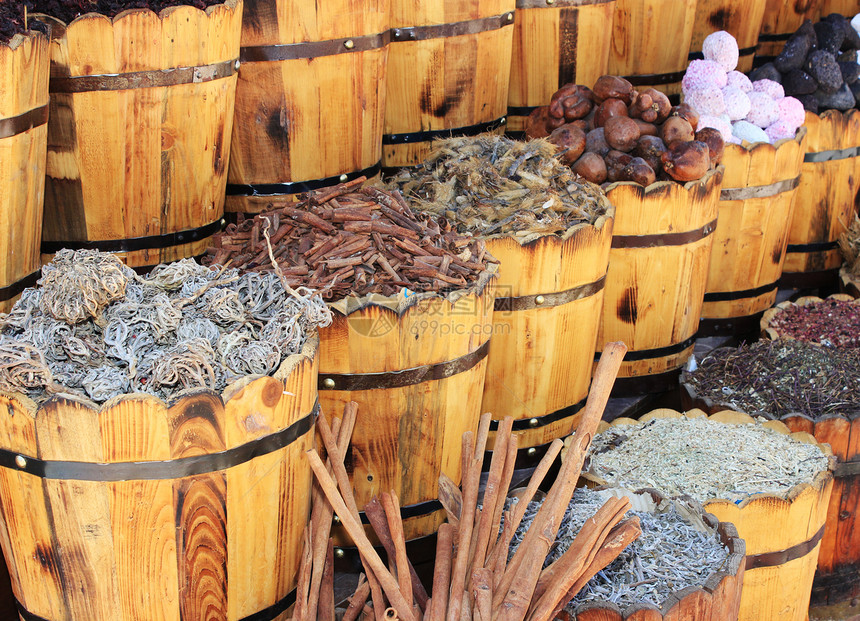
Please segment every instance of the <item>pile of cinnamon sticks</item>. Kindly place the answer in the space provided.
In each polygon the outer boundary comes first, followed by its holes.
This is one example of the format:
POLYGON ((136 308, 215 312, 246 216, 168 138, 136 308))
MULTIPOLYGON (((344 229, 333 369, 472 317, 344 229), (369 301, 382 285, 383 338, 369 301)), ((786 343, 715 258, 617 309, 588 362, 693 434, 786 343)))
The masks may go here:
MULTIPOLYGON (((341 440, 354 421, 344 417, 337 440, 323 420, 320 427, 328 458, 326 466, 314 450, 307 453, 320 490, 329 503, 324 506, 334 511, 359 550, 366 575, 355 592, 343 617, 344 621, 396 619, 403 621, 552 621, 590 578, 616 558, 640 533, 638 518, 623 519, 629 507, 628 499, 611 498, 583 528, 568 551, 548 568, 543 566, 576 485, 587 450, 599 422, 626 348, 622 343, 610 343, 602 354, 581 422, 564 458, 559 474, 517 551, 509 560, 510 543, 528 505, 564 444, 554 440, 518 503, 506 511, 506 495, 511 482, 518 445, 510 417, 499 424, 482 504, 478 505, 481 467, 490 425, 490 414, 482 416, 477 434, 465 433, 462 446, 462 490, 445 477, 440 478, 441 500, 449 518, 439 529, 431 597, 427 597, 407 557, 396 494, 382 494, 380 508, 366 508, 372 526, 387 549, 390 565, 386 566, 373 548, 362 527, 342 459, 341 440)), ((316 562, 302 565, 298 589, 300 602, 313 598, 314 579, 309 590, 304 574, 315 575, 316 562)), ((327 602, 315 618, 309 609, 298 610, 293 619, 333 619, 333 605, 327 602)), ((312 561, 332 555, 322 541, 313 547, 312 561)), ((327 537, 326 525, 320 523, 316 505, 311 527, 327 537)))
POLYGON ((399 194, 371 187, 361 188, 364 177, 331 188, 310 194, 302 202, 275 204, 272 210, 228 226, 225 231, 213 237, 213 245, 202 259, 204 265, 227 265, 246 271, 270 271, 275 261, 289 286, 303 286, 322 291, 327 300, 335 301, 351 294, 360 296, 369 293, 393 295, 404 287, 416 292, 427 291, 439 292, 465 288, 475 284, 489 263, 497 262, 485 249, 482 241, 456 233, 444 218, 416 217, 399 194))

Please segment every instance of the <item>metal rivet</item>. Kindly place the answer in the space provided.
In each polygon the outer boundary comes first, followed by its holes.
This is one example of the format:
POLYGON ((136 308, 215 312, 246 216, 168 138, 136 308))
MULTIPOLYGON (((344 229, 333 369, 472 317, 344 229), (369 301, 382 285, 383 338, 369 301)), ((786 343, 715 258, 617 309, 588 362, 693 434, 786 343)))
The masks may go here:
POLYGON ((501 117, 500 122, 501 126, 502 125, 506 124, 507 120, 506 117, 501 117))
POLYGON ((25 457, 21 455, 17 455, 15 459, 15 463, 18 467, 22 469, 26 468, 27 464, 27 461, 25 457))
POLYGON ((537 297, 536 295, 535 302, 538 306, 539 305, 543 304, 545 301, 545 299, 543 295, 538 295, 537 297))
POLYGON ((323 384, 324 388, 329 389, 334 389, 335 385, 335 381, 331 378, 326 378, 323 382, 323 384))
POLYGON ((392 33, 395 39, 396 38, 400 38, 401 34, 401 33, 400 29, 393 29, 392 33))
POLYGON ((239 70, 240 66, 240 62, 238 59, 234 62, 234 66, 235 70, 239 70))
POLYGON ((416 33, 413 31, 412 30, 409 34, 409 38, 413 40, 415 40, 417 37, 416 33))
POLYGON ((339 516, 335 515, 333 517, 333 521, 336 523, 340 523, 340 519, 339 516))
POLYGON ((334 551, 334 556, 339 559, 340 559, 344 558, 345 554, 344 550, 339 548, 335 548, 334 551))
POLYGON ((546 0, 546 3, 549 5, 553 5, 555 2, 555 0, 546 0))
POLYGON ((344 42, 344 47, 347 49, 353 49, 355 46, 354 40, 349 39, 344 42))
POLYGON ((537 452, 536 448, 532 447, 527 450, 527 455, 530 457, 534 456, 537 452))
POLYGON ((506 17, 507 21, 513 21, 514 17, 513 13, 508 13, 506 17))
POLYGON ((346 174, 341 174, 339 178, 339 181, 342 183, 348 181, 348 175, 346 174))
POLYGON ((531 418, 529 421, 529 426, 534 428, 538 426, 538 419, 536 418, 531 418))

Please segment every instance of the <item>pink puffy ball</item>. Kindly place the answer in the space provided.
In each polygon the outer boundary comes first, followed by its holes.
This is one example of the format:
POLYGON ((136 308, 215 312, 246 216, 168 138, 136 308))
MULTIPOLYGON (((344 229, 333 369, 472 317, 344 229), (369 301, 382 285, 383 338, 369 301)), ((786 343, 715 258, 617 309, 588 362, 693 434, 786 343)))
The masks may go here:
POLYGON ((753 90, 753 85, 749 78, 743 73, 736 71, 731 71, 727 73, 727 86, 737 88, 745 93, 747 93, 753 90))
POLYGON ((685 93, 689 91, 698 90, 711 85, 715 86, 720 89, 726 86, 727 80, 727 75, 725 70, 716 62, 709 60, 693 60, 689 65, 682 81, 682 86, 685 93))
POLYGON ((778 110, 780 119, 785 121, 792 125, 797 129, 805 122, 805 110, 802 103, 797 99, 793 97, 785 97, 777 101, 778 110))
POLYGON ((726 109, 726 113, 731 120, 737 120, 744 119, 750 111, 751 106, 750 101, 746 93, 736 87, 727 86, 722 91, 726 109))
POLYGON ((739 56, 739 48, 736 40, 732 35, 725 31, 717 31, 707 36, 704 41, 702 51, 705 59, 715 61, 726 71, 732 71, 737 67, 739 56))
POLYGON ((722 91, 715 86, 708 86, 698 90, 688 92, 684 98, 684 102, 690 104, 699 115, 719 116, 726 113, 726 103, 723 97, 722 91))
POLYGON ((751 106, 751 109, 745 120, 763 129, 774 123, 779 118, 779 110, 777 104, 771 97, 764 93, 754 91, 748 94, 751 106))
POLYGON ((780 100, 785 96, 784 89, 782 85, 774 81, 766 79, 758 80, 752 83, 753 91, 767 94, 770 97, 775 100, 780 100))
POLYGON ((765 132, 772 143, 785 138, 792 138, 796 135, 797 128, 785 120, 780 119, 766 128, 765 132))
POLYGON ((706 127, 714 128, 720 132, 724 140, 728 141, 733 137, 731 123, 718 117, 709 115, 701 115, 698 122, 697 131, 706 127))

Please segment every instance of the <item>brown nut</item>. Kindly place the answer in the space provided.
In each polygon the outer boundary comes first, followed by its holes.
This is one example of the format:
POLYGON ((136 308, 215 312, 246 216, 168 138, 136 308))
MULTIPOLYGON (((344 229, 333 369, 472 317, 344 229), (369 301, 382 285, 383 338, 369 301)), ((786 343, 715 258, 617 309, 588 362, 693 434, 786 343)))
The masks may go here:
POLYGON ((694 132, 691 124, 679 116, 668 118, 661 128, 661 137, 666 145, 669 146, 676 142, 688 142, 694 139, 694 132))
POLYGON ((627 152, 633 149, 640 136, 639 128, 633 120, 625 116, 623 117, 612 117, 608 119, 604 127, 606 142, 614 149, 627 152))
POLYGON ((568 83, 559 88, 551 97, 551 102, 571 96, 582 96, 592 100, 593 96, 592 90, 585 86, 572 83, 568 83))
POLYGON ((566 124, 552 131, 549 137, 549 141, 559 147, 558 156, 563 163, 569 166, 576 162, 583 153, 585 149, 586 141, 586 135, 583 130, 570 124, 566 124))
POLYGON ((603 158, 596 153, 590 152, 586 152, 577 160, 571 168, 576 173, 592 183, 600 184, 607 180, 607 168, 603 158))
POLYGON ((577 94, 561 99, 564 116, 567 121, 577 120, 585 117, 593 109, 593 102, 588 98, 580 94, 577 94))
POLYGON ((697 111, 693 107, 685 103, 681 104, 670 109, 670 117, 677 116, 687 121, 695 132, 699 122, 699 116, 697 111))
POLYGON ((596 153, 602 157, 606 155, 611 149, 605 138, 605 129, 601 127, 588 132, 586 136, 586 151, 596 153))
POLYGON ((621 175, 623 180, 632 181, 646 187, 656 181, 656 175, 652 167, 642 158, 634 157, 623 169, 621 175))
POLYGON ((706 174, 710 167, 709 149, 706 143, 699 141, 678 142, 670 146, 668 150, 662 155, 663 168, 674 180, 684 182, 698 180, 706 174))
POLYGON ((620 99, 611 98, 606 100, 597 106, 594 118, 595 127, 603 127, 609 118, 617 116, 628 117, 628 110, 626 104, 620 99))
POLYGON ((639 118, 650 123, 662 123, 669 115, 672 108, 671 104, 668 98, 664 93, 652 88, 647 88, 639 93, 639 95, 631 106, 630 116, 639 118))
POLYGON ((708 145, 710 162, 711 166, 715 166, 720 162, 724 152, 725 146, 725 142, 720 131, 714 128, 709 127, 705 127, 696 132, 695 139, 708 145))
POLYGON ((633 155, 641 158, 647 162, 655 172, 661 171, 662 162, 661 158, 666 149, 664 142, 659 137, 655 136, 646 135, 640 137, 635 148, 632 152, 633 155))
POLYGON ((529 139, 542 138, 546 137, 550 134, 547 129, 548 115, 548 106, 541 106, 532 111, 526 120, 525 127, 525 134, 529 139))
POLYGON ((646 122, 640 119, 633 119, 636 123, 640 130, 640 136, 650 135, 651 136, 659 136, 659 128, 654 124, 646 122))
POLYGON ((606 155, 605 160, 607 171, 607 179, 611 182, 619 181, 623 180, 623 169, 634 159, 629 154, 613 150, 606 155))
POLYGON ((632 84, 623 78, 617 76, 605 75, 598 78, 592 89, 593 97, 596 102, 600 103, 607 99, 612 98, 621 99, 627 106, 633 101, 635 94, 632 84))

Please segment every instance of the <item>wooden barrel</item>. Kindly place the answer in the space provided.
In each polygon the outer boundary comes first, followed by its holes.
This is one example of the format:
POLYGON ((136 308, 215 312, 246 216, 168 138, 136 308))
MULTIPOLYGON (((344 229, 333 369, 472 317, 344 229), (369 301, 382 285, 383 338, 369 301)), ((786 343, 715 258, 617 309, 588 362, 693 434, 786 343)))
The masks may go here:
POLYGON ((382 140, 383 164, 386 168, 419 165, 429 153, 432 141, 453 136, 472 136, 488 131, 501 132, 504 128, 510 76, 515 0, 392 0, 391 21, 391 42, 388 61, 386 108, 382 140))
POLYGON ((700 505, 681 499, 668 500, 658 491, 651 489, 639 490, 635 492, 615 488, 609 490, 616 496, 630 498, 632 511, 646 511, 650 513, 663 513, 674 504, 690 524, 693 516, 704 526, 717 534, 722 544, 728 551, 728 557, 721 568, 707 576, 700 587, 692 586, 673 591, 659 607, 644 602, 632 605, 623 610, 610 600, 594 600, 578 605, 574 610, 573 621, 728 621, 737 620, 744 575, 746 545, 733 524, 720 521, 712 514, 703 512, 700 505))
MULTIPOLYGON (((394 489, 400 500, 406 540, 413 540, 433 534, 446 517, 438 500, 438 478, 443 473, 459 484, 461 437, 464 432, 477 430, 490 341, 494 293, 490 275, 486 273, 479 286, 443 297, 435 294, 402 294, 397 298, 378 296, 331 304, 334 316, 332 325, 321 330, 319 390, 322 410, 327 417, 340 416, 347 401, 359 403, 359 414, 345 462, 360 510, 373 496, 394 489)), ((349 543, 341 535, 338 543, 349 543)))
POLYGON ((308 519, 311 485, 310 468, 302 453, 313 447, 313 426, 316 415, 317 339, 285 360, 274 377, 251 376, 229 386, 222 395, 208 389, 189 391, 169 405, 149 394, 124 395, 97 408, 90 402, 57 395, 38 408, 23 395, 0 395, 5 415, 0 426, 0 538, 23 619, 114 621, 259 620, 284 620, 293 601, 303 531, 308 519))
POLYGON ((805 19, 813 19, 819 10, 822 0, 766 0, 766 9, 762 20, 754 64, 759 66, 773 60, 782 50, 787 40, 802 24, 805 19))
POLYGON ((47 36, 34 30, 25 34, 15 35, 8 44, 0 44, 0 177, 3 181, 0 195, 0 312, 7 312, 24 288, 35 285, 41 264, 40 257, 47 137, 48 103, 48 81, 50 61, 49 41, 47 36))
POLYGON ((716 224, 723 167, 719 166, 700 180, 682 185, 675 182, 658 182, 645 188, 632 182, 613 183, 605 190, 609 201, 616 206, 614 229, 605 289, 602 319, 595 350, 599 353, 607 342, 624 341, 629 349, 622 364, 614 390, 617 395, 668 390, 675 386, 680 368, 692 352, 701 314, 706 278, 716 224))
POLYGON ((838 270, 843 261, 837 244, 840 236, 854 220, 860 176, 860 111, 853 109, 846 113, 830 110, 817 115, 807 112, 805 123, 807 130, 807 148, 790 229, 786 256, 780 285, 790 288, 828 286, 836 287, 838 270))
POLYGON ((526 119, 536 107, 548 104, 553 93, 565 84, 572 83, 590 85, 608 72, 611 29, 616 0, 517 0, 515 18, 508 104, 507 129, 509 133, 524 132, 526 119))
POLYGON ((624 76, 637 88, 654 87, 670 95, 678 95, 681 91, 681 81, 686 70, 695 21, 697 0, 617 0, 614 17, 608 70, 610 74, 624 76), (667 33, 671 33, 671 44, 667 39, 667 33))
POLYGON ((805 151, 806 130, 802 127, 794 138, 782 140, 774 144, 758 143, 749 147, 727 144, 722 161, 725 171, 719 204, 719 215, 715 233, 699 330, 701 336, 738 335, 757 331, 761 313, 775 302, 785 252, 805 151))
POLYGON ((840 270, 839 274, 840 284, 840 290, 845 293, 855 298, 860 298, 860 279, 852 276, 844 266, 840 270))
MULTIPOLYGON (((746 543, 746 561, 738 620, 746 621, 806 621, 814 575, 825 528, 825 520, 833 486, 833 476, 828 469, 817 474, 812 483, 796 485, 784 496, 760 493, 738 502, 715 498, 704 503, 705 510, 721 521, 732 523, 746 543)), ((694 409, 683 414, 669 409, 660 409, 645 415, 638 421, 622 417, 613 421, 612 426, 643 422, 656 418, 701 417, 707 414, 702 410, 694 409)), ((818 445, 826 455, 832 456, 832 452, 808 433, 792 433, 786 425, 778 421, 767 421, 764 425, 780 433, 790 434, 799 441, 818 445)), ((709 420, 730 424, 747 424, 755 422, 751 416, 723 409, 712 414, 709 420)))
MULTIPOLYGON (((587 396, 591 378, 591 354, 594 350, 600 320, 615 210, 611 208, 593 224, 580 223, 572 227, 561 237, 546 235, 523 244, 512 235, 486 239, 488 251, 500 261, 493 320, 493 334, 488 359, 481 412, 492 412, 491 430, 508 415, 514 418, 513 428, 524 456, 537 460, 551 441, 569 435, 577 425, 587 396)), ((493 448, 495 432, 491 432, 488 448, 493 448)))
POLYGON ((736 38, 739 49, 738 72, 749 72, 752 68, 762 22, 766 8, 766 1, 749 2, 744 0, 698 0, 697 4, 695 22, 691 44, 689 59, 703 59, 702 48, 705 37, 716 31, 726 31, 736 38))
POLYGON ((51 94, 42 253, 50 255, 62 248, 92 248, 121 254, 130 267, 147 266, 202 254, 210 243, 210 236, 223 226, 224 191, 231 133, 242 8, 241 0, 230 0, 202 11, 189 6, 169 7, 158 14, 146 9, 126 10, 112 19, 90 12, 67 25, 48 17, 52 27, 51 94))
POLYGON ((242 28, 241 53, 226 200, 226 212, 260 212, 274 200, 290 199, 298 193, 316 190, 363 176, 370 178, 380 173, 381 141, 388 48, 389 0, 326 0, 256 0, 246 4, 242 28))

